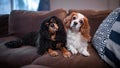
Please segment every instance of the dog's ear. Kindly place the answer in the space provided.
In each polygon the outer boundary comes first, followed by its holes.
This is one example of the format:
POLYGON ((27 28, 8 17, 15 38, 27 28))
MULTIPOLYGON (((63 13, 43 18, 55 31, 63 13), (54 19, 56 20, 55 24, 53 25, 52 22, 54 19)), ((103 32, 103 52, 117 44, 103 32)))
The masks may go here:
POLYGON ((90 28, 87 17, 86 16, 83 20, 83 24, 80 29, 81 33, 83 36, 87 41, 90 41, 91 38, 90 33, 90 28))
POLYGON ((70 26, 71 20, 72 22, 72 17, 77 14, 75 12, 71 12, 64 20, 64 23, 67 28, 71 27, 70 26))
POLYGON ((73 14, 68 15, 66 18, 65 18, 63 22, 64 22, 64 24, 66 27, 67 28, 71 27, 70 26, 71 19, 73 14))

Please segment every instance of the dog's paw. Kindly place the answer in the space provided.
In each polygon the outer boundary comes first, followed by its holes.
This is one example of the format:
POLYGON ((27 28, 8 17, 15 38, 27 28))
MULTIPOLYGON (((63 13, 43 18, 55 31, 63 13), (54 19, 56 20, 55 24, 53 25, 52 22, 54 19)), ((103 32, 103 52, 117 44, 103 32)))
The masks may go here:
POLYGON ((57 56, 58 56, 58 52, 54 51, 53 51, 49 53, 51 57, 52 56, 54 57, 57 56))
POLYGON ((64 52, 63 55, 66 59, 67 58, 71 57, 71 53, 68 51, 66 52, 64 52))
POLYGON ((71 51, 73 55, 78 53, 79 52, 75 49, 72 49, 71 51))
POLYGON ((85 50, 82 52, 83 55, 87 57, 90 56, 89 52, 85 50))

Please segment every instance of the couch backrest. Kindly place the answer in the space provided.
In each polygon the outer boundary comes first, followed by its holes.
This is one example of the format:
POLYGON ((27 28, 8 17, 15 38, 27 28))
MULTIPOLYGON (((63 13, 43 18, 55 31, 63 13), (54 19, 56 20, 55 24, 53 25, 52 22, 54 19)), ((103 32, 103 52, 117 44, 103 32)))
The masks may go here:
MULTIPOLYGON (((20 36, 20 37, 30 32, 34 31, 38 31, 39 29, 40 22, 42 22, 42 20, 49 16, 54 15, 58 17, 63 21, 63 20, 67 15, 67 14, 66 10, 62 9, 55 9, 57 10, 47 12, 41 11, 35 12, 37 11, 29 11, 19 10, 15 10, 10 13, 10 15, 5 15, 1 16, 0 17, 0 36, 1 36, 7 33, 17 35, 15 36, 20 36), (9 22, 8 20, 8 16, 9 16, 9 22)), ((93 36, 98 27, 101 23, 112 10, 104 10, 100 11, 90 10, 81 10, 71 9, 70 8, 69 13, 73 12, 73 11, 82 13, 83 14, 88 18, 91 28, 91 29, 90 33, 93 38, 93 36)))
POLYGON ((38 31, 39 29, 40 24, 43 20, 44 19, 47 17, 55 15, 56 16, 62 20, 63 22, 63 20, 66 16, 67 14, 65 10, 63 9, 57 9, 57 10, 46 12, 45 12, 41 11, 43 12, 39 11, 38 12, 32 11, 26 11, 20 10, 22 11, 18 10, 15 10, 11 12, 9 20, 9 32, 10 34, 14 34, 16 36, 21 37, 30 32, 38 31))

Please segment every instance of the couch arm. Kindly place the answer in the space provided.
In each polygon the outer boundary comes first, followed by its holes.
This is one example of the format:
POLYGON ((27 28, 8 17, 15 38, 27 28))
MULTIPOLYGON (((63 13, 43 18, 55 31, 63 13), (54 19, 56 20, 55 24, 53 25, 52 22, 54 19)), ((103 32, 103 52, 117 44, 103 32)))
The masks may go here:
POLYGON ((8 24, 9 14, 5 14, 7 15, 0 15, 0 37, 6 36, 8 33, 8 24))

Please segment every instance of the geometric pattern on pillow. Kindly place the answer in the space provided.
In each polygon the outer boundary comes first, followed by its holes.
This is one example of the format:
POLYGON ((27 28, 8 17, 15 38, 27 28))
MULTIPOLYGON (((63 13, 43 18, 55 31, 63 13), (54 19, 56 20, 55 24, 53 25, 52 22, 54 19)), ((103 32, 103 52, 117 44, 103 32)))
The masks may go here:
POLYGON ((120 68, 120 12, 119 15, 117 19, 113 25, 111 30, 109 38, 106 42, 105 52, 104 59, 104 60, 115 68, 116 66, 116 68, 120 68))
POLYGON ((118 60, 120 60, 119 56, 120 58, 120 51, 119 47, 120 49, 120 44, 117 44, 119 43, 120 43, 120 34, 119 36, 120 32, 120 24, 119 26, 120 20, 119 22, 120 16, 120 8, 118 8, 116 9, 108 15, 108 17, 103 20, 103 21, 98 28, 92 40, 93 45, 94 47, 97 51, 100 57, 106 62, 110 65, 115 68, 118 67, 120 67, 120 61, 118 60), (113 33, 116 32, 118 33, 117 41, 119 37, 119 40, 118 43, 116 43, 117 42, 112 40, 117 38, 113 38, 113 33), (114 47, 115 45, 118 49, 117 51, 116 49, 117 48, 113 49, 114 47), (119 46, 117 47, 116 45, 117 45, 119 46))

